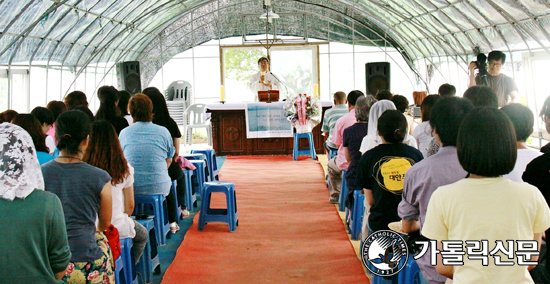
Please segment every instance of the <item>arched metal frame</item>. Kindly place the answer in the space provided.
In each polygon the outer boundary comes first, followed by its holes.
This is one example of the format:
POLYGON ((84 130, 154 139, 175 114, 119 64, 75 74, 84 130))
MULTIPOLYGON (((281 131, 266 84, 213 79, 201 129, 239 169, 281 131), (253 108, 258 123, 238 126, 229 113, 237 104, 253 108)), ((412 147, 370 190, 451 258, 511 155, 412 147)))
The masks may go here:
MULTIPOLYGON (((242 13, 261 13, 263 0, 154 0, 132 1, 128 0, 110 1, 104 0, 84 1, 80 0, 68 1, 5 0, 0 3, 0 10, 4 14, 0 23, 0 65, 8 67, 8 74, 14 65, 20 64, 34 66, 34 62, 46 62, 46 73, 54 65, 58 68, 68 67, 75 70, 75 77, 70 87, 62 92, 66 94, 81 74, 86 73, 87 67, 104 68, 104 74, 108 74, 117 61, 140 60, 142 64, 142 80, 146 85, 155 73, 175 54, 212 39, 260 33, 254 24, 248 31, 230 21, 242 13)), ((510 54, 515 51, 524 50, 528 51, 543 50, 550 54, 550 2, 546 0, 537 1, 523 0, 508 1, 484 0, 273 0, 274 7, 281 12, 301 11, 306 14, 304 21, 305 30, 283 28, 278 34, 282 35, 305 34, 309 37, 342 42, 361 42, 384 49, 388 45, 398 50, 410 67, 422 81, 426 79, 415 66, 431 63, 443 78, 447 77, 434 63, 455 61, 463 73, 470 58, 474 55, 471 51, 478 45, 483 52, 494 48, 503 49, 510 54)), ((284 17, 278 21, 284 27, 284 17)), ((61 71, 61 86, 64 79, 61 71)))

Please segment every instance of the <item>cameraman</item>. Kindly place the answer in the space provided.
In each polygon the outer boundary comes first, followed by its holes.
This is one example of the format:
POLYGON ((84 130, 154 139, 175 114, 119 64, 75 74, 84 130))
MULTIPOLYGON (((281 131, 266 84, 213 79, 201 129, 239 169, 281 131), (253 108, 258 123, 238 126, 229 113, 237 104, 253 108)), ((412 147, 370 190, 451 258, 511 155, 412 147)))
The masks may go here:
MULTIPOLYGON (((470 87, 478 85, 486 85, 492 88, 497 94, 499 108, 507 104, 510 98, 510 103, 519 103, 519 96, 517 91, 518 89, 516 84, 512 78, 500 73, 500 71, 506 59, 506 55, 500 51, 491 51, 488 55, 488 71, 485 71, 485 66, 478 66, 478 64, 483 65, 485 64, 485 60, 480 60, 480 56, 478 56, 478 61, 474 62, 474 61, 469 64, 470 87), (474 70, 479 68, 480 72, 474 77, 474 70)), ((485 57, 484 54, 481 58, 485 57)))

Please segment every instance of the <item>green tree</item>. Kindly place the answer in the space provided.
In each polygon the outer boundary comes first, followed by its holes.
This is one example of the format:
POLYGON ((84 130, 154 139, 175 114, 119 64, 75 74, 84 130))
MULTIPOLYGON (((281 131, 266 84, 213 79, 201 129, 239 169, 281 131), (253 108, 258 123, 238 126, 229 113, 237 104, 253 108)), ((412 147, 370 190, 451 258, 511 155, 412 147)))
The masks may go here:
POLYGON ((311 92, 313 88, 312 85, 312 73, 311 69, 304 68, 300 65, 297 65, 295 69, 288 72, 282 72, 281 77, 282 82, 287 88, 281 87, 282 91, 286 93, 287 89, 289 94, 285 94, 285 98, 292 95, 303 94, 313 95, 311 92))
POLYGON ((224 55, 225 76, 229 79, 235 81, 240 82, 244 84, 248 84, 248 80, 254 73, 258 72, 258 66, 257 62, 260 57, 265 57, 265 54, 261 48, 237 48, 233 49, 226 49, 224 55))

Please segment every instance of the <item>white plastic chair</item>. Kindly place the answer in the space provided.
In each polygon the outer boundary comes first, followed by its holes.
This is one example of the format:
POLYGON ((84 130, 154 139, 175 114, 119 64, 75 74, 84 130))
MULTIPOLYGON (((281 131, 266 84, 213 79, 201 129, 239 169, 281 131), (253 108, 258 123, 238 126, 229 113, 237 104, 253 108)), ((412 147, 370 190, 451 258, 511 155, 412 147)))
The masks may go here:
MULTIPOLYGON (((192 145, 192 132, 194 128, 206 128, 207 132, 207 141, 209 146, 213 146, 212 139, 212 128, 211 124, 210 119, 206 119, 206 104, 193 104, 186 109, 185 114, 187 118, 187 125, 185 125, 184 134, 185 132, 185 140, 189 140, 189 145, 192 145)), ((183 142, 186 144, 186 141, 183 142)))
POLYGON ((186 81, 180 80, 179 81, 175 81, 171 83, 165 92, 167 101, 185 101, 185 111, 191 104, 193 91, 192 93, 192 87, 190 83, 186 81))
POLYGON ((183 129, 187 123, 187 118, 185 114, 186 106, 186 102, 184 101, 166 101, 170 117, 176 122, 179 127, 180 125, 183 129))

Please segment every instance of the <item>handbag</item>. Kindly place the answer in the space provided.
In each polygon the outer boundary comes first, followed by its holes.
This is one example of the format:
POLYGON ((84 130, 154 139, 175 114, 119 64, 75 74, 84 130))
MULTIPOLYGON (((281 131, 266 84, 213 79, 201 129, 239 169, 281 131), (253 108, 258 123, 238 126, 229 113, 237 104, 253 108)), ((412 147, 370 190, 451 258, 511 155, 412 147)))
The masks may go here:
POLYGON ((121 246, 119 234, 118 229, 111 224, 107 230, 106 229, 105 234, 108 240, 109 245, 111 248, 112 253, 113 257, 113 263, 115 263, 115 260, 120 256, 121 252, 121 246))

